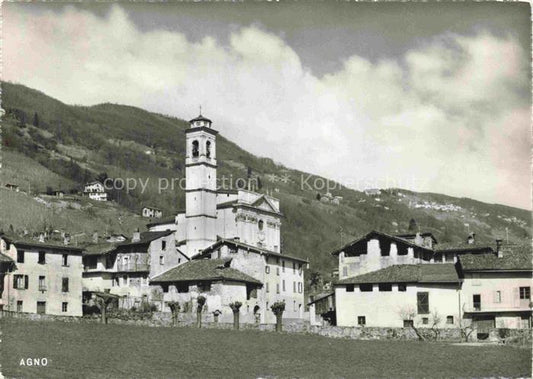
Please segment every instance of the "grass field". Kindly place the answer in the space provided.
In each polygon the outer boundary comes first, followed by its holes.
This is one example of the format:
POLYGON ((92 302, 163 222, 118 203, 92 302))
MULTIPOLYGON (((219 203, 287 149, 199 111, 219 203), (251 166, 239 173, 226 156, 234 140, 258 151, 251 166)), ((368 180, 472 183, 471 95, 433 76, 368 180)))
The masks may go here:
POLYGON ((22 378, 178 378, 187 377, 206 378, 217 377, 240 378, 274 377, 337 378, 368 377, 519 377, 531 377, 531 350, 501 346, 456 346, 451 344, 392 341, 361 341, 334 339, 319 336, 279 334, 268 332, 181 328, 152 328, 116 325, 86 324, 75 324, 56 322, 34 322, 15 320, 2 320, 1 364, 3 376, 22 378), (47 367, 19 367, 20 358, 47 357, 47 367))

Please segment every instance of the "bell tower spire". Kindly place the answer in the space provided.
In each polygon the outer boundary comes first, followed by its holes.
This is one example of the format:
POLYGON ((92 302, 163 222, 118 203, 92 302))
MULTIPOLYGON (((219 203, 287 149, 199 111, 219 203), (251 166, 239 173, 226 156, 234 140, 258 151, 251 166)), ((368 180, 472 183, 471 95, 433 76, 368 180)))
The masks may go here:
POLYGON ((217 183, 216 136, 218 132, 212 128, 212 121, 201 115, 201 104, 199 108, 200 112, 199 116, 189 121, 190 126, 186 131, 186 156, 185 163, 186 185, 186 209, 185 214, 187 226, 186 231, 187 256, 191 257, 212 244, 216 242, 216 189, 217 183))

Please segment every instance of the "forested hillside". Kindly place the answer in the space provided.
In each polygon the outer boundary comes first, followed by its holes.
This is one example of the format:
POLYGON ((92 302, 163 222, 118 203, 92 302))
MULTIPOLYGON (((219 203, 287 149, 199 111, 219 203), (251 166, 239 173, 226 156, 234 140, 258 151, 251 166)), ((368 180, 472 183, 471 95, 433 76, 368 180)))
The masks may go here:
MULTIPOLYGON (((106 178, 135 178, 148 183, 144 192, 138 188, 131 191, 115 190, 110 194, 113 200, 102 222, 92 210, 77 209, 76 218, 94 220, 90 222, 69 222, 61 215, 62 209, 43 217, 50 225, 74 233, 97 231, 103 234, 112 230, 125 232, 144 221, 137 216, 143 205, 156 206, 164 210, 165 216, 170 216, 184 206, 184 193, 179 188, 158 192, 158 178, 182 178, 184 174, 184 132, 188 124, 185 120, 149 112, 129 106, 110 104, 101 104, 89 107, 64 104, 38 91, 16 84, 2 83, 2 107, 5 111, 2 130, 2 188, 7 183, 16 184, 31 195, 13 194, 1 189, 2 212, 0 228, 19 231, 25 228, 34 232, 43 227, 42 222, 16 216, 30 203, 38 202, 36 194, 59 189, 74 193, 87 181, 106 178)), ((331 192, 336 196, 343 196, 339 206, 318 200, 317 190, 301 186, 303 172, 284 167, 267 158, 256 157, 223 137, 223 128, 217 126, 215 120, 214 127, 222 131, 217 144, 218 175, 233 179, 226 186, 234 185, 237 178, 252 178, 260 192, 270 192, 281 200, 281 209, 285 216, 282 228, 283 252, 310 259, 312 269, 327 274, 335 263, 329 254, 331 250, 372 229, 395 233, 406 232, 411 224, 411 229, 433 232, 441 242, 463 241, 468 231, 476 232, 479 242, 490 242, 499 237, 515 240, 530 237, 530 211, 500 205, 488 204, 465 198, 456 198, 438 194, 417 193, 400 189, 389 189, 370 195, 339 186, 331 192)))

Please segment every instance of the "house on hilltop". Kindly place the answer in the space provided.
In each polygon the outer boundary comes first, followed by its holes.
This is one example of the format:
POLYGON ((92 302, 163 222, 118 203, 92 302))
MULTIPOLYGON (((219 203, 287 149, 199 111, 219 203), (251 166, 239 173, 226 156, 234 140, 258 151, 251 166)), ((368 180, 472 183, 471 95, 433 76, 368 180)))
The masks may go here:
POLYGON ((148 206, 146 206, 142 208, 142 212, 141 213, 142 217, 151 218, 160 218, 163 216, 163 212, 159 208, 148 206))

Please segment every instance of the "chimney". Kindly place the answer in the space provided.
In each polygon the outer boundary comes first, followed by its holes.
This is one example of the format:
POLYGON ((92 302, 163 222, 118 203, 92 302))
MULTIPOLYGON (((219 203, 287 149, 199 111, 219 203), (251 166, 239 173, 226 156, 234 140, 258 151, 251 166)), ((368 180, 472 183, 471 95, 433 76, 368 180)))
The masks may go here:
POLYGON ((66 234, 64 234, 63 241, 64 245, 69 245, 70 241, 70 235, 66 234))
POLYGON ((40 233, 39 236, 38 241, 42 243, 46 242, 45 241, 45 238, 44 233, 40 233))
POLYGON ((474 244, 475 242, 475 233, 473 232, 471 232, 468 237, 467 242, 469 244, 474 244))
POLYGON ((501 258, 503 257, 502 244, 502 239, 497 239, 496 242, 496 252, 498 257, 501 258))
POLYGON ((98 232, 94 232, 92 237, 93 243, 98 243, 98 232))
POLYGON ((140 241, 140 233, 138 227, 137 229, 133 234, 132 238, 132 242, 136 242, 140 241))

